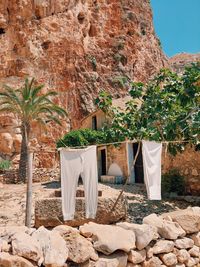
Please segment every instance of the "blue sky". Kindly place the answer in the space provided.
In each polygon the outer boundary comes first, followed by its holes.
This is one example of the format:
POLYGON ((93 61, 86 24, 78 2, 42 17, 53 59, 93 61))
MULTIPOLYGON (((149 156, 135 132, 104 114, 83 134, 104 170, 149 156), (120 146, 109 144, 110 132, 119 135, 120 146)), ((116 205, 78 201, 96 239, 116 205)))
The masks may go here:
POLYGON ((151 4, 153 9, 154 19, 154 25, 156 33, 160 40, 164 51, 167 56, 172 56, 178 53, 184 52, 191 53, 196 53, 200 52, 200 0, 151 0, 151 4))

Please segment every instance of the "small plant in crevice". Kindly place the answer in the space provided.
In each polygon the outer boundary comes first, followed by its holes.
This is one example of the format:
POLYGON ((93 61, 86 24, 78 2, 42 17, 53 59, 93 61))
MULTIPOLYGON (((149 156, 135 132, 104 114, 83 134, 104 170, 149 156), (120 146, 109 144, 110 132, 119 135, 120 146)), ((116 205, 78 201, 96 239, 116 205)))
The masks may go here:
POLYGON ((0 163, 0 171, 8 170, 11 166, 11 161, 7 160, 1 160, 0 163))
POLYGON ((93 70, 96 71, 97 69, 97 62, 95 57, 91 55, 88 55, 87 57, 92 66, 93 70))

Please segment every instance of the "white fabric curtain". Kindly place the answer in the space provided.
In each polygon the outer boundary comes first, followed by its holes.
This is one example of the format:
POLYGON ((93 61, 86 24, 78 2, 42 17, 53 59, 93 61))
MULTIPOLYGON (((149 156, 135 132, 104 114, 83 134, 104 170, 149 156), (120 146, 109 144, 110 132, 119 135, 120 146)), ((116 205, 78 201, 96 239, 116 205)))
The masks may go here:
POLYGON ((142 141, 142 150, 143 158, 144 174, 144 178, 146 186, 148 198, 151 200, 161 200, 161 161, 162 147, 162 143, 158 143, 153 141, 142 141))

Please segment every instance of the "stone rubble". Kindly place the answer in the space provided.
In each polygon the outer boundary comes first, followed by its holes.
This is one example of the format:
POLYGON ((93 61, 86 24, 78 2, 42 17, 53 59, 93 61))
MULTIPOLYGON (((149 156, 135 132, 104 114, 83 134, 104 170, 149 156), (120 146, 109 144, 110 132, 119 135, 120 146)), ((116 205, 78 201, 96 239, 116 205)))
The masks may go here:
MULTIPOLYGON (((176 239, 166 238, 157 234, 161 226, 168 222, 172 222, 170 213, 159 217, 152 215, 148 216, 149 218, 144 218, 145 224, 152 216, 152 225, 147 224, 140 225, 122 222, 115 225, 105 225, 92 222, 86 223, 77 229, 67 225, 60 225, 48 230, 42 226, 39 229, 15 226, 0 227, 0 267, 31 267, 35 266, 48 267, 162 267, 166 266, 177 267, 200 267, 200 246, 199 241, 200 231, 196 231, 196 227, 194 224, 187 235, 183 237, 180 234, 176 239), (152 231, 150 236, 150 228, 152 231), (139 249, 138 243, 141 245, 139 249)), ((176 214, 184 213, 188 215, 188 210, 178 211, 173 213, 173 218, 176 218, 176 214)), ((198 208, 193 209, 198 216, 200 212, 198 208)), ((177 229, 182 229, 180 225, 176 225, 177 229)))

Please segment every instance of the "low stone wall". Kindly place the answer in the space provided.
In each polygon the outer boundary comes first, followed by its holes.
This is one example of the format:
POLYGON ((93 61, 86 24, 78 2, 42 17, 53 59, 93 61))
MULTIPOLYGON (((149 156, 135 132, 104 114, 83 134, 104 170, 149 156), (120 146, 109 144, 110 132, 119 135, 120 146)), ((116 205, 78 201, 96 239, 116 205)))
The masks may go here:
POLYGON ((96 218, 95 220, 85 218, 85 198, 81 197, 76 197, 76 210, 74 220, 63 222, 61 198, 59 197, 42 199, 35 201, 35 226, 37 227, 41 226, 50 227, 54 227, 61 224, 66 224, 72 226, 78 226, 82 225, 87 222, 92 221, 103 223, 115 223, 121 220, 125 220, 127 215, 127 207, 128 205, 125 196, 122 196, 117 205, 116 208, 112 213, 110 212, 116 200, 116 197, 98 197, 98 204, 96 218))
POLYGON ((143 225, 122 222, 115 225, 104 225, 91 222, 85 224, 78 229, 65 225, 60 225, 54 228, 50 231, 42 226, 38 229, 22 227, 0 227, 0 267, 16 266, 16 261, 18 267, 48 266, 65 267, 151 267, 162 267, 166 266, 177 267, 200 267, 200 208, 196 207, 165 214, 159 217, 155 214, 151 214, 143 219, 143 225))
MULTIPOLYGON (((33 171, 33 182, 35 183, 39 182, 42 183, 52 181, 58 181, 60 178, 60 170, 57 168, 52 169, 42 168, 35 168, 33 171)), ((0 182, 4 184, 16 184, 20 182, 18 175, 18 170, 16 169, 12 169, 10 170, 6 170, 0 174, 0 182)))
POLYGON ((162 163, 162 172, 165 173, 174 168, 178 169, 181 174, 186 177, 186 187, 187 193, 189 193, 193 195, 200 195, 200 151, 195 151, 193 147, 187 146, 184 152, 183 153, 179 153, 175 156, 170 155, 169 153, 165 154, 165 150, 163 150, 162 163))

